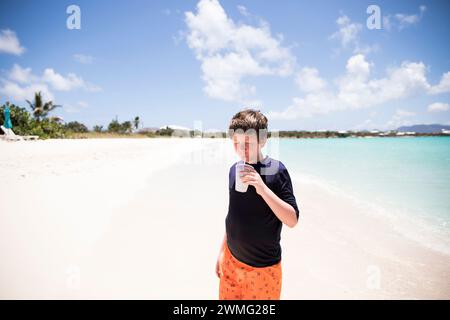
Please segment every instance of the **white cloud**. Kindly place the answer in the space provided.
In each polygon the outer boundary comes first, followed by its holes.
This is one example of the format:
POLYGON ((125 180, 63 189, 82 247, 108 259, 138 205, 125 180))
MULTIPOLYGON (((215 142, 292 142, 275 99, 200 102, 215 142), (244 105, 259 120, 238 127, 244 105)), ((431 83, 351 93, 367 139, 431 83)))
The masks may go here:
POLYGON ((74 54, 73 56, 74 60, 82 64, 89 64, 93 63, 94 59, 93 57, 89 55, 79 54, 74 54))
POLYGON ((21 83, 28 83, 36 80, 36 78, 32 73, 32 72, 31 68, 22 68, 20 65, 14 64, 13 68, 10 71, 8 76, 10 80, 15 81, 21 83))
POLYGON ((32 99, 35 92, 41 91, 43 98, 47 100, 53 100, 54 96, 48 87, 48 85, 39 79, 39 77, 33 74, 31 68, 22 68, 19 64, 14 64, 10 71, 7 74, 7 79, 0 78, 0 94, 5 96, 9 99, 13 99, 19 101, 23 101, 27 99, 32 99))
POLYGON ((370 72, 371 64, 369 63, 365 60, 365 56, 361 54, 358 54, 353 56, 348 60, 346 65, 346 69, 349 75, 353 76, 359 79, 365 79, 369 76, 370 72))
POLYGON ((244 16, 249 16, 249 13, 246 7, 242 5, 238 5, 237 8, 240 14, 244 16))
MULTIPOLYGON (((314 91, 307 92, 305 96, 301 98, 297 97, 293 98, 291 105, 283 111, 272 111, 268 113, 268 117, 275 119, 293 119, 344 110, 368 108, 419 94, 426 94, 435 93, 435 91, 444 92, 449 92, 450 89, 445 86, 449 73, 444 74, 440 83, 435 86, 430 85, 425 74, 427 69, 424 63, 404 61, 400 66, 388 69, 385 77, 375 79, 371 79, 371 70, 373 63, 368 62, 363 54, 357 54, 348 59, 345 73, 334 81, 334 88, 329 87, 314 91)), ((404 115, 406 111, 398 111, 397 116, 404 115)))
MULTIPOLYGON (((362 24, 352 22, 349 17, 345 15, 340 15, 336 21, 338 26, 338 30, 330 36, 330 39, 334 39, 340 41, 341 48, 346 49, 352 49, 353 53, 358 53, 367 54, 373 51, 377 51, 379 49, 377 44, 369 45, 364 45, 360 43, 359 35, 363 28, 362 24)), ((337 52, 340 50, 334 50, 337 52)))
POLYGON ((302 91, 306 92, 319 91, 325 88, 327 82, 321 78, 317 69, 316 68, 304 67, 297 75, 295 80, 298 86, 302 91))
POLYGON ((450 92, 450 72, 446 72, 448 73, 443 74, 439 83, 439 84, 430 87, 429 92, 432 94, 438 94, 443 93, 450 92))
POLYGON ((55 90, 62 91, 69 91, 75 89, 80 88, 84 86, 84 80, 72 73, 70 73, 65 77, 57 73, 51 68, 44 69, 42 80, 50 84, 55 90))
POLYGON ((392 15, 385 15, 383 18, 383 27, 387 30, 392 30, 394 27, 399 30, 402 30, 413 25, 418 24, 421 20, 425 11, 427 10, 426 6, 422 5, 419 8, 419 13, 415 14, 411 14, 399 13, 392 15))
POLYGON ((288 48, 282 46, 279 39, 273 37, 267 23, 262 23, 257 27, 245 24, 237 24, 229 18, 220 4, 217 0, 200 0, 197 5, 197 13, 185 12, 185 19, 188 29, 188 33, 186 38, 188 46, 195 52, 197 59, 201 62, 202 78, 205 83, 204 91, 210 97, 229 101, 248 102, 255 93, 256 89, 253 85, 241 83, 243 79, 250 76, 272 75, 279 76, 286 76, 291 74, 295 63, 295 59, 288 48))
POLYGON ((280 112, 276 111, 270 111, 265 115, 270 119, 274 119, 291 120, 299 118, 309 118, 316 114, 325 114, 342 109, 342 103, 339 102, 334 94, 328 91, 320 91, 318 92, 308 93, 304 98, 294 97, 290 106, 283 111, 280 112))
POLYGON ((49 83, 52 88, 58 91, 70 91, 76 89, 83 89, 90 92, 96 92, 101 91, 101 88, 97 86, 85 81, 80 77, 73 73, 70 73, 65 76, 57 73, 51 68, 44 69, 44 72, 42 78, 43 81, 49 83))
POLYGON ((415 115, 416 115, 416 113, 401 109, 396 109, 395 113, 394 114, 390 120, 381 128, 386 129, 395 129, 401 126, 405 126, 412 125, 412 121, 407 118, 409 118, 415 115))
POLYGON ((413 125, 413 122, 409 119, 417 114, 414 112, 402 109, 396 109, 394 113, 390 119, 386 123, 382 124, 375 124, 371 119, 367 119, 360 124, 356 125, 351 129, 356 130, 360 130, 372 128, 372 129, 385 130, 390 130, 395 129, 401 126, 413 125))
POLYGON ((11 30, 7 29, 0 31, 0 52, 16 55, 21 55, 25 50, 25 48, 21 46, 15 32, 11 30))
POLYGON ((433 103, 429 105, 428 104, 427 111, 430 112, 442 112, 450 110, 450 106, 448 103, 436 102, 437 103, 433 103))
POLYGON ((33 83, 25 85, 21 85, 17 83, 6 80, 2 80, 2 83, 0 87, 0 95, 4 95, 8 99, 13 99, 17 101, 24 101, 27 99, 31 100, 34 96, 35 92, 39 92, 40 91, 44 100, 54 100, 54 96, 46 84, 40 83, 33 83))
POLYGON ((347 47, 350 44, 355 44, 358 39, 358 35, 362 29, 362 25, 358 23, 352 23, 350 19, 346 15, 342 15, 336 20, 339 30, 330 36, 333 39, 338 39, 343 47, 347 47))
POLYGON ((390 31, 392 28, 391 15, 385 15, 387 16, 383 16, 382 21, 382 25, 383 29, 390 31))
MULTIPOLYGON (((388 70, 386 77, 378 79, 370 79, 370 67, 369 69, 363 56, 363 60, 358 57, 359 63, 353 68, 359 68, 353 72, 347 68, 347 73, 338 80, 338 88, 337 99, 348 108, 364 108, 407 97, 422 91, 426 91, 429 86, 425 75, 426 71, 426 67, 422 62, 418 63, 405 61, 399 67, 388 70)), ((357 55, 349 59, 348 66, 350 61, 361 55, 357 55)))
POLYGON ((83 80, 83 79, 75 74, 70 73, 66 76, 57 73, 51 68, 46 68, 41 76, 33 74, 31 68, 23 68, 19 65, 15 64, 7 74, 7 78, 0 78, 0 94, 4 95, 8 99, 13 99, 18 101, 22 101, 26 99, 32 99, 36 91, 41 91, 44 98, 50 100, 54 100, 54 95, 51 90, 60 91, 69 91, 77 89, 82 89, 89 92, 100 91, 101 88, 83 80))
POLYGON ((400 29, 401 29, 409 25, 416 24, 419 20, 419 19, 418 15, 412 15, 400 14, 396 14, 395 17, 400 23, 400 29))

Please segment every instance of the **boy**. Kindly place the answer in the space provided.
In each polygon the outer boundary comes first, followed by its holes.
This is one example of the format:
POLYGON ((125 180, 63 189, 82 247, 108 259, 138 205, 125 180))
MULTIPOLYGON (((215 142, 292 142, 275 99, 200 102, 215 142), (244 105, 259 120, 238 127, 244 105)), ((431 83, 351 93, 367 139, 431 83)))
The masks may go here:
POLYGON ((229 130, 236 152, 245 164, 244 168, 240 176, 243 183, 249 185, 246 192, 235 191, 236 162, 229 170, 229 204, 228 213, 225 221, 226 230, 216 265, 216 274, 220 278, 219 291, 219 299, 237 299, 280 300, 282 278, 280 236, 283 223, 290 227, 294 227, 298 223, 299 211, 294 194, 291 180, 287 169, 281 162, 267 156, 263 157, 261 150, 267 141, 267 119, 259 110, 246 109, 234 115, 229 126, 229 130))

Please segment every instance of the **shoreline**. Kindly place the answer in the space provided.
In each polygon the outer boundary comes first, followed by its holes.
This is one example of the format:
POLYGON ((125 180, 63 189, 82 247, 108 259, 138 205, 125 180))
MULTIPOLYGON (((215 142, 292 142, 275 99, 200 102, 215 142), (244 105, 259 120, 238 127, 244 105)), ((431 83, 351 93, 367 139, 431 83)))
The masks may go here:
POLYGON ((301 173, 294 173, 292 179, 298 184, 302 184, 304 180, 307 185, 317 186, 327 193, 343 198, 351 203, 366 215, 384 222, 389 228, 421 246, 445 255, 450 256, 449 240, 450 234, 446 233, 442 234, 443 231, 438 229, 435 221, 426 220, 422 217, 412 215, 408 215, 404 211, 399 215, 398 213, 394 214, 389 211, 393 210, 386 208, 383 204, 377 203, 368 199, 364 199, 362 196, 349 193, 341 189, 336 185, 328 182, 322 178, 301 173), (394 224, 401 221, 404 225, 401 227, 394 224), (416 234, 421 234, 421 237, 417 237, 416 234))
MULTIPOLYGON (((293 183, 297 186, 296 192, 303 203, 304 214, 302 234, 298 239, 292 236, 290 229, 285 241, 289 246, 298 247, 305 261, 297 261, 289 257, 290 268, 287 272, 309 274, 314 280, 327 281, 319 290, 300 293, 300 299, 442 299, 450 299, 450 291, 450 255, 430 248, 419 242, 409 238, 395 230, 386 217, 365 211, 366 207, 358 205, 353 199, 335 193, 314 183, 293 179, 293 183), (311 265, 320 265, 319 271, 308 264, 312 261, 317 261, 311 265)), ((298 285, 307 283, 310 289, 318 286, 307 276, 303 276, 298 285)))

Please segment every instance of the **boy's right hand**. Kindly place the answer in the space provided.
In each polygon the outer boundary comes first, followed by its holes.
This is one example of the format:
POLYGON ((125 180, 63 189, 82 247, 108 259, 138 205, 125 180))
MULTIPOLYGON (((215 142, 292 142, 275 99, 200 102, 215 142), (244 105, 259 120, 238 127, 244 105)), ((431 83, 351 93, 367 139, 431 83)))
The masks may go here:
POLYGON ((221 269, 224 254, 222 250, 217 259, 215 271, 217 276, 218 277, 220 278, 222 274, 222 267, 221 269))

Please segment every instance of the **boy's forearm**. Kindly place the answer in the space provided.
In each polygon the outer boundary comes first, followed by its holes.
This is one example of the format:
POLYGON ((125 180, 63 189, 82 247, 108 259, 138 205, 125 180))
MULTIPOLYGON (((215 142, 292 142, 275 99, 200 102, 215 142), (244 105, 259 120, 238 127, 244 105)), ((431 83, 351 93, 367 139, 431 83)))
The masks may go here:
POLYGON ((269 188, 266 185, 260 195, 265 201, 275 214, 281 222, 292 228, 296 225, 298 221, 295 210, 291 205, 282 200, 269 188))

